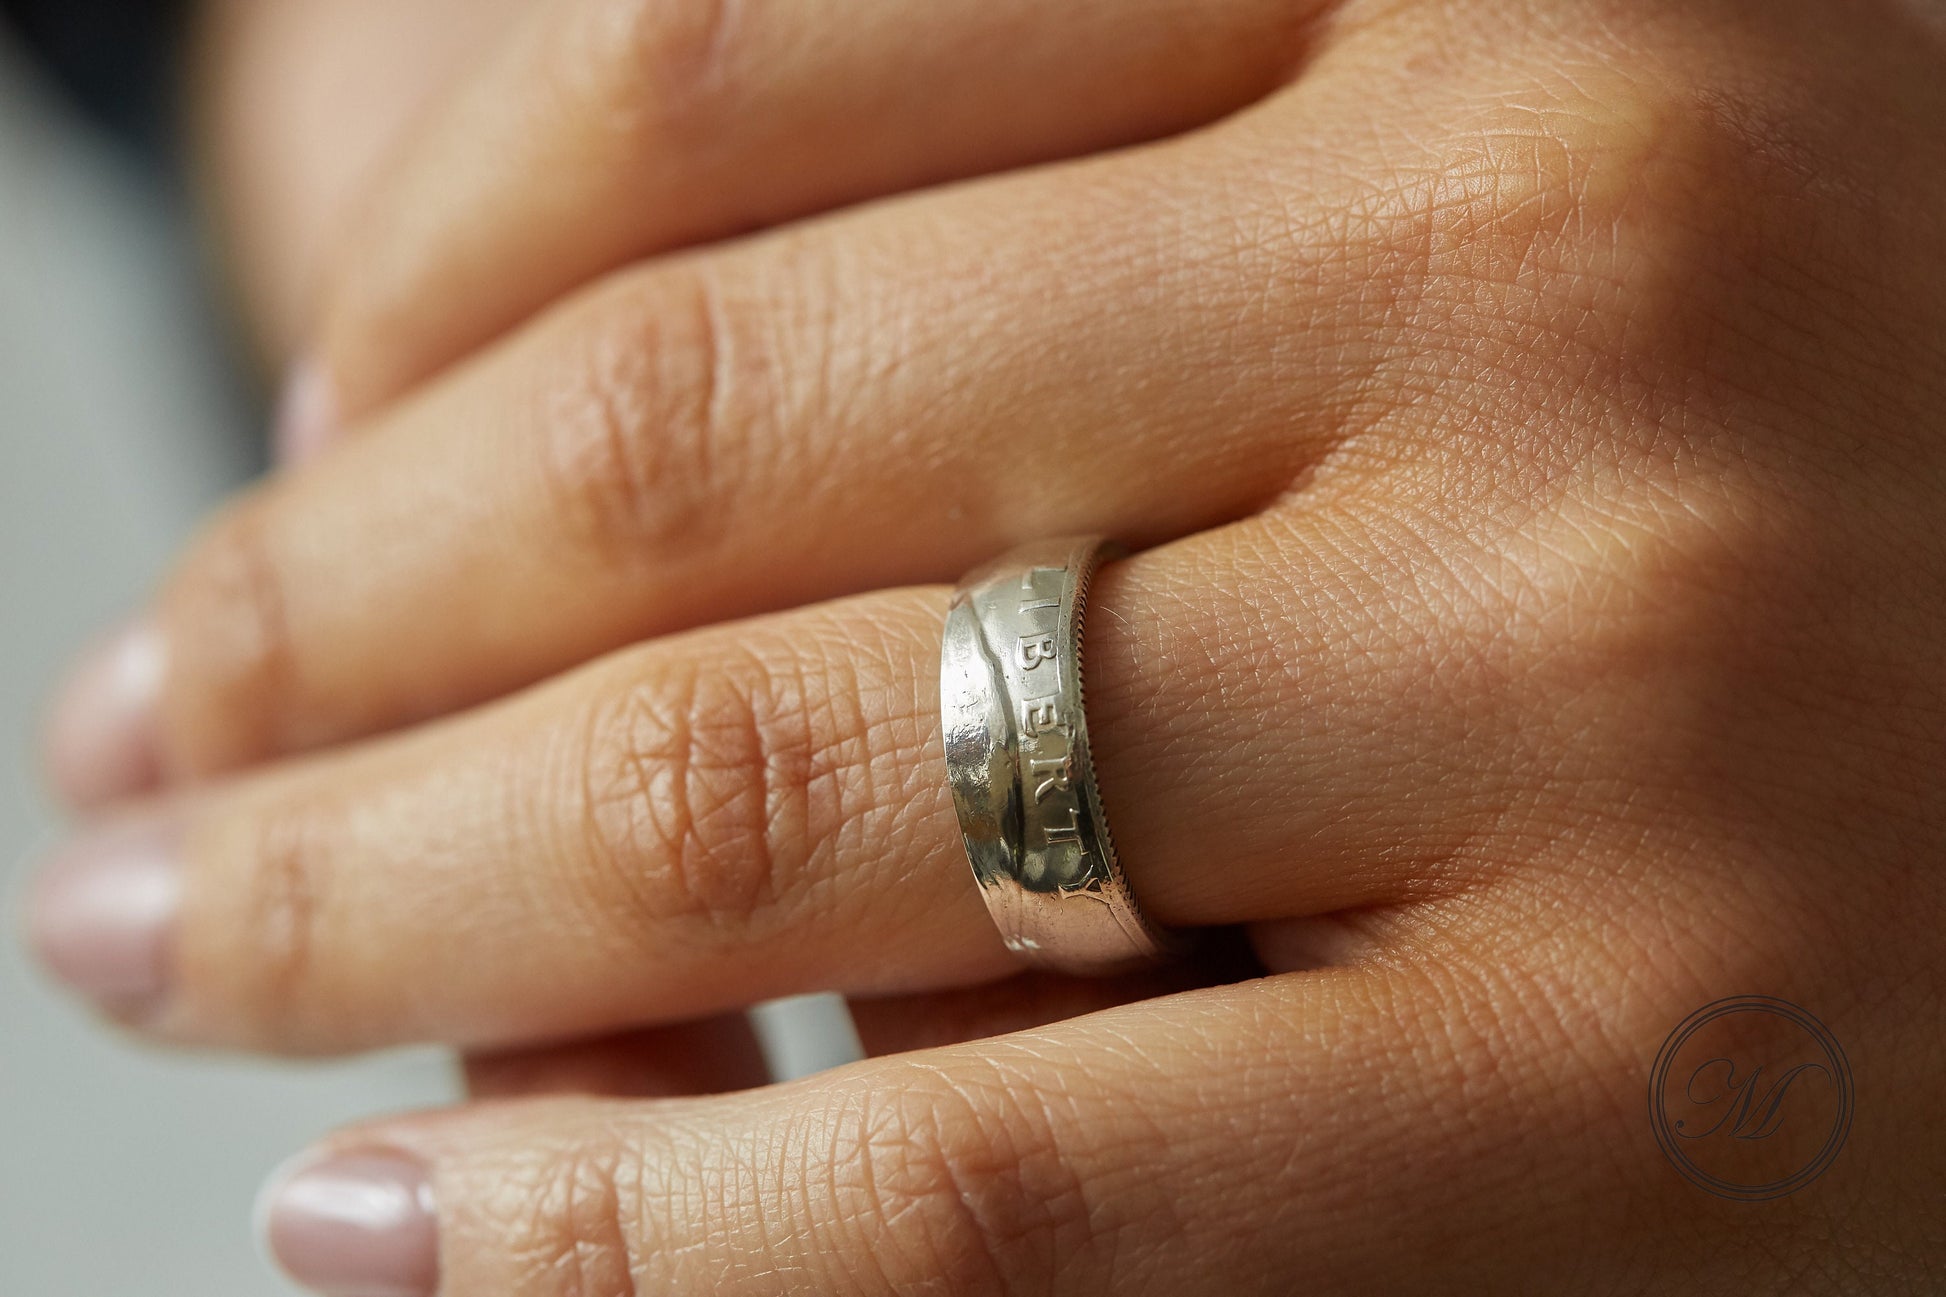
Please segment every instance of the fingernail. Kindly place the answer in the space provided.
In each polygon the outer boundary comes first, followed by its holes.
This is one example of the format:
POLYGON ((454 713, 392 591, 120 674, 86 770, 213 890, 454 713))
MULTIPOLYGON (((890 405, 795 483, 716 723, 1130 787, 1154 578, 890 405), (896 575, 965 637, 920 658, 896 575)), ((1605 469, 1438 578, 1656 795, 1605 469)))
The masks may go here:
POLYGON ((179 836, 173 824, 153 820, 109 825, 88 832, 59 852, 35 881, 26 904, 29 942, 43 966, 64 985, 112 1013, 128 1017, 148 1016, 161 1006, 169 990, 173 941, 180 901, 179 836))
POLYGON ((90 648, 57 693, 46 734, 45 764, 56 793, 72 807, 85 808, 155 788, 162 780, 156 717, 166 664, 164 637, 152 621, 143 617, 127 625, 90 648))
POLYGON ((335 390, 325 369, 313 359, 300 359, 291 366, 278 402, 273 428, 273 454, 278 465, 286 468, 299 466, 312 460, 337 437, 338 414, 335 390))
POLYGON ((375 1152, 304 1159, 271 1179, 259 1204, 259 1229, 269 1255, 294 1283, 326 1297, 432 1297, 438 1286, 437 1225, 429 1178, 422 1163, 403 1153, 375 1152))

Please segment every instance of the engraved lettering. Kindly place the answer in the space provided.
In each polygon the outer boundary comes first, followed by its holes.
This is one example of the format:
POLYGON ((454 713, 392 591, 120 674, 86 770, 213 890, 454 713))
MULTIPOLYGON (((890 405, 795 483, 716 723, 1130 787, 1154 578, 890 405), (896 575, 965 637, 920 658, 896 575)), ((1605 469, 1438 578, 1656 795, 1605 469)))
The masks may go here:
POLYGON ((1066 567, 1034 567, 1023 573, 1021 587, 1026 592, 1039 592, 1039 578, 1045 575, 1055 577, 1058 581, 1066 572, 1066 567))
POLYGON ((1059 715, 1058 696, 1057 695, 1023 701, 1021 726, 1024 736, 1035 737, 1049 730, 1066 730, 1059 715))
POLYGON ((1036 804, 1042 801, 1049 792, 1057 790, 1064 792, 1071 791, 1071 772, 1069 754, 1065 752, 1057 756, 1047 757, 1036 756, 1028 758, 1028 772, 1040 780, 1036 787, 1034 797, 1036 804))
POLYGON ((1019 648, 1021 667, 1030 670, 1045 662, 1054 660, 1056 653, 1056 638, 1052 635, 1033 638, 1022 637, 1019 648))
POLYGON ((1059 842, 1071 842, 1078 845, 1080 841, 1079 807, 1069 807, 1069 822, 1065 824, 1048 823, 1045 830, 1045 840, 1050 843, 1059 842))

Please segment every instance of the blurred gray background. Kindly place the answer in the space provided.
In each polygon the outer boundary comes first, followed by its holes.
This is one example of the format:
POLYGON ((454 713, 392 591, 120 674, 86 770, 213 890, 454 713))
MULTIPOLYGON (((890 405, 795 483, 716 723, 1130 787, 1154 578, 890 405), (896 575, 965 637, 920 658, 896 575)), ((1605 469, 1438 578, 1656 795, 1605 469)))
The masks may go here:
POLYGON ((59 826, 39 785, 30 745, 44 694, 78 644, 134 607, 203 510, 254 469, 261 436, 212 326, 190 237, 140 166, 87 129, 0 33, 0 888, 10 920, 0 948, 0 1297, 228 1297, 289 1292, 258 1259, 249 1230, 250 1205, 261 1177, 309 1138, 350 1117, 447 1098, 455 1082, 444 1056, 428 1051, 305 1070, 229 1060, 155 1056, 109 1036, 37 978, 11 937, 23 875, 59 826))

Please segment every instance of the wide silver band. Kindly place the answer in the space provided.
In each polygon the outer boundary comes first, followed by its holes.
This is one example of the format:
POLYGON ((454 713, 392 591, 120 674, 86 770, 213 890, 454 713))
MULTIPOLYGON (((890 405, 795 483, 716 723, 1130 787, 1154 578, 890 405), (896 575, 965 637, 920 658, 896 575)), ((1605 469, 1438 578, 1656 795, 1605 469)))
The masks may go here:
POLYGON ((1009 949, 1035 964, 1073 974, 1105 974, 1156 961, 1171 952, 1173 941, 1145 919, 1119 867, 1101 804, 1090 754, 1083 698, 1081 633, 1089 582, 1107 547, 1099 538, 1065 538, 1027 544, 968 574, 956 593, 946 619, 940 676, 945 756, 962 835, 978 887, 1009 949))

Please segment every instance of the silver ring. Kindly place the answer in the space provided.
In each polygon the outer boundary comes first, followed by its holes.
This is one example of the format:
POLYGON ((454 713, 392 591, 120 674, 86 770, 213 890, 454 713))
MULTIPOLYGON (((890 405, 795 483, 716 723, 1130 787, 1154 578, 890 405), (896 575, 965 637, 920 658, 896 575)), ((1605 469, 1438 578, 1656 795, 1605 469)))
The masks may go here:
POLYGON ((1022 546, 966 576, 947 613, 941 667, 941 697, 946 765, 962 835, 978 888, 1008 948, 1033 964, 1072 974, 1102 975, 1152 963, 1173 953, 1175 941, 1145 918, 1120 868, 1104 816, 1089 747, 1083 699, 1081 633, 1089 582, 1109 546, 1100 538, 1061 538, 1022 546))

